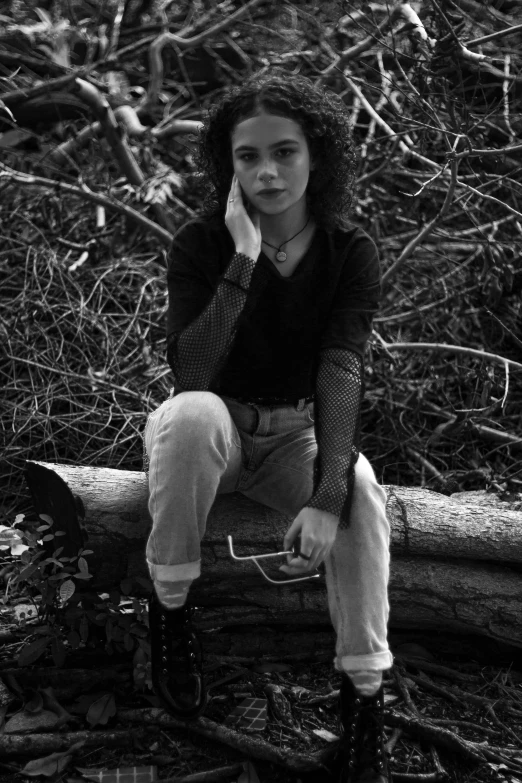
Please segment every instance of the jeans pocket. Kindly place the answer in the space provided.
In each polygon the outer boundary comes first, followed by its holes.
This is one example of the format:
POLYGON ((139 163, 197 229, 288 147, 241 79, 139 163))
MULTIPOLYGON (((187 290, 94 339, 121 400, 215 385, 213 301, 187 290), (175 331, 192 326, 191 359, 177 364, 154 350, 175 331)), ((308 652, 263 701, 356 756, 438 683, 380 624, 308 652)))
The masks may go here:
POLYGON ((315 422, 315 410, 314 403, 309 403, 311 404, 308 404, 305 410, 306 414, 306 417, 310 424, 314 424, 315 422))

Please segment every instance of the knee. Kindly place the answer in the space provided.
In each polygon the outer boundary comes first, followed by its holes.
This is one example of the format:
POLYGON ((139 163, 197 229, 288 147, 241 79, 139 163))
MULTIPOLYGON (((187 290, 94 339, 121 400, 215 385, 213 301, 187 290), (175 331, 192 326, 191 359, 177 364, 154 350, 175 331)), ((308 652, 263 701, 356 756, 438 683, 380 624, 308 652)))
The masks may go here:
POLYGON ((228 411, 222 400, 216 395, 210 392, 202 391, 187 391, 179 394, 163 403, 158 424, 163 431, 175 431, 176 438, 181 439, 188 437, 192 439, 209 438, 215 431, 221 427, 228 411))
POLYGON ((358 512, 368 518, 374 520, 377 524, 380 519, 385 526, 389 526, 386 514, 386 510, 387 494, 383 487, 378 483, 373 470, 367 459, 360 453, 355 468, 355 477, 353 505, 357 507, 358 512))

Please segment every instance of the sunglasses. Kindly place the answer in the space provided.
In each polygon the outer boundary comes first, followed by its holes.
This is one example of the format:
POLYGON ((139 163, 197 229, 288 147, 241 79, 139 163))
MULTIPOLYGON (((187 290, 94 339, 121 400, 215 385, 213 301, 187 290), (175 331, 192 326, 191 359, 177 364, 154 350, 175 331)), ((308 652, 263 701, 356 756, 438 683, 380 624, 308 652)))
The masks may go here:
POLYGON ((258 560, 267 558, 282 557, 288 555, 298 556, 300 551, 300 537, 296 539, 291 550, 265 554, 240 556, 235 554, 233 546, 233 540, 231 535, 228 535, 227 538, 230 555, 235 561, 242 561, 251 560, 261 572, 267 581, 275 585, 289 584, 312 579, 320 578, 322 573, 317 572, 307 576, 288 579, 272 579, 262 567, 258 560))

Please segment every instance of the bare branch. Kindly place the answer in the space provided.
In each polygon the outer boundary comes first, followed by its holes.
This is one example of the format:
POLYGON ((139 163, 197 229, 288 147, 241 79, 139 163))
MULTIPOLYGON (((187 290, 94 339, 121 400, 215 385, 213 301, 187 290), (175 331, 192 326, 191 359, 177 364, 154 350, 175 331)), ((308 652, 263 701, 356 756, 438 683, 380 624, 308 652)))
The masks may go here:
MULTIPOLYGON (((451 170, 451 181, 443 204, 437 215, 409 242, 402 252, 399 257, 385 273, 382 278, 383 285, 411 255, 418 246, 433 230, 447 212, 451 204, 456 189, 458 169, 458 161, 452 161, 451 170)), ((458 142, 456 138, 455 144, 458 142)))
POLYGON ((94 203, 101 205, 108 209, 124 215, 158 237, 166 246, 170 246, 173 238, 173 234, 130 207, 120 202, 90 190, 85 184, 79 187, 64 182, 27 174, 14 170, 0 163, 0 179, 7 179, 26 186, 42 187, 53 190, 60 190, 83 198, 94 203))
POLYGON ((491 34, 474 39, 465 43, 466 47, 476 46, 511 34, 515 32, 519 32, 522 28, 522 23, 491 34))
POLYGON ((499 355, 471 348, 438 343, 420 342, 387 343, 381 342, 387 351, 400 350, 432 350, 440 352, 449 352, 477 357, 478 358, 487 359, 501 363, 505 365, 507 364, 516 369, 522 369, 522 364, 515 361, 499 355))

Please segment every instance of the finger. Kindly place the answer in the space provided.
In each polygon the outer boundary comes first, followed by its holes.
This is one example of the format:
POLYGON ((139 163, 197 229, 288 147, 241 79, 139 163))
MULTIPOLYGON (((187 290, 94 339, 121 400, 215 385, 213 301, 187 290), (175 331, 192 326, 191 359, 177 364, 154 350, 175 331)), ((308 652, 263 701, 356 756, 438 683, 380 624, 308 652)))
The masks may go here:
POLYGON ((310 560, 308 560, 299 556, 295 557, 288 556, 287 565, 280 568, 285 569, 289 569, 289 573, 293 572, 298 573, 305 573, 313 570, 314 564, 316 558, 312 556, 310 560))
POLYGON ((306 565, 302 566, 302 561, 300 561, 300 564, 292 565, 286 565, 280 566, 279 570, 291 576, 296 576, 305 575, 308 571, 306 565))
POLYGON ((283 547, 286 550, 290 550, 298 533, 298 527, 291 526, 287 531, 284 538, 283 547))

